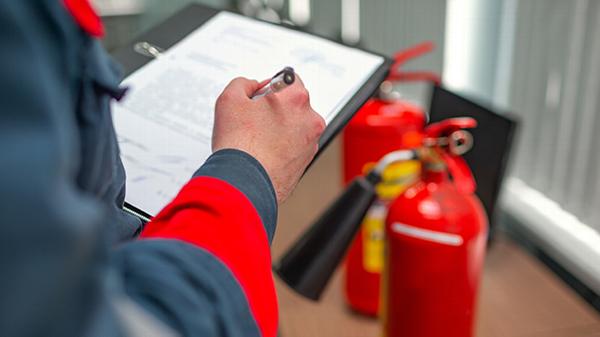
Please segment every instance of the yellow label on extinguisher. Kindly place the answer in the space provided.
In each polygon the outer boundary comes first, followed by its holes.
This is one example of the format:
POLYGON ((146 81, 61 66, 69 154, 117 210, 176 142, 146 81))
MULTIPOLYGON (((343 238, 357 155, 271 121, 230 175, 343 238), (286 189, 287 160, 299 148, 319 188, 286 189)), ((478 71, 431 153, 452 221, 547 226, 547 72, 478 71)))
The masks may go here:
POLYGON ((383 251, 384 225, 387 208, 383 204, 376 202, 367 213, 363 222, 363 265, 366 271, 373 273, 380 273, 383 268, 383 251))
MULTIPOLYGON (((420 163, 417 161, 405 161, 407 162, 396 163, 391 165, 385 169, 382 175, 382 182, 376 186, 377 195, 377 199, 366 215, 362 225, 363 237, 363 266, 366 271, 373 273, 382 273, 384 259, 383 254, 384 245, 385 221, 387 214, 387 204, 403 191, 416 177, 420 169, 420 163)), ((364 170, 367 171, 370 169, 372 165, 366 164, 364 170)))

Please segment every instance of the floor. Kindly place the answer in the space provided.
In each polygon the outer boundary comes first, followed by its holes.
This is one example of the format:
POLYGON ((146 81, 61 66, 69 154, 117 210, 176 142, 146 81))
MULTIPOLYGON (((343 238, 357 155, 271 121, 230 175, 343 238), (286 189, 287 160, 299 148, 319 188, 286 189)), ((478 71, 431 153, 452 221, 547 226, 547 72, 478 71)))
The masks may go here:
MULTIPOLYGON (((485 266, 478 313, 477 337, 600 337, 600 315, 538 261, 507 238, 501 237, 489 251, 485 266)), ((277 279, 280 305, 280 329, 282 337, 319 336, 367 337, 380 335, 377 320, 361 317, 346 308, 341 290, 341 275, 338 270, 320 303, 314 303, 297 296, 277 279)), ((273 246, 274 260, 282 253, 341 190, 340 143, 336 139, 311 168, 291 197, 280 210, 278 228, 273 246)))

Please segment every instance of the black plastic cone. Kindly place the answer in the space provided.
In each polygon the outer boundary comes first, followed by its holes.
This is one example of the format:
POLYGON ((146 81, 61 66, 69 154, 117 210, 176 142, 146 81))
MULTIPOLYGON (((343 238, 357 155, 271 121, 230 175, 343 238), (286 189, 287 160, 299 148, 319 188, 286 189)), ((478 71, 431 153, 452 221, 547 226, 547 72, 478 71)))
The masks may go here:
POLYGON ((377 175, 371 174, 366 178, 362 177, 355 179, 330 207, 286 253, 274 268, 279 277, 298 293, 313 300, 318 300, 336 268, 340 263, 359 228, 363 218, 375 198, 375 185, 379 179, 377 175))

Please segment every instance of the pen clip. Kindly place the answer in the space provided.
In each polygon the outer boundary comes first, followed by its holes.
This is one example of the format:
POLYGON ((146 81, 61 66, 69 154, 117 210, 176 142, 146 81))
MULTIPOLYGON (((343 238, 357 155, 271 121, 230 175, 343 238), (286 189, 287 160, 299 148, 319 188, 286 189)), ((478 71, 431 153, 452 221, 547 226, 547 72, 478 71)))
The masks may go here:
POLYGON ((164 53, 164 49, 145 41, 143 41, 135 44, 133 48, 135 52, 144 56, 152 58, 156 58, 160 57, 164 53))

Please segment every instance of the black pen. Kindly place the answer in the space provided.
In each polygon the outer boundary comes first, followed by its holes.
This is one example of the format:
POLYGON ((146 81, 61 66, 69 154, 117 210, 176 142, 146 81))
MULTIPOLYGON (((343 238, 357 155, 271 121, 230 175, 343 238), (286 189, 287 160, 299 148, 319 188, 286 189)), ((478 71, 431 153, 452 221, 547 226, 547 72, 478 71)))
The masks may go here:
POLYGON ((269 83, 264 86, 255 92, 251 99, 256 99, 272 93, 278 92, 294 83, 295 79, 295 73, 293 68, 289 67, 285 67, 285 68, 273 76, 269 83))

